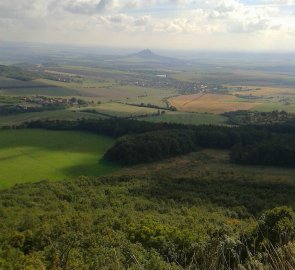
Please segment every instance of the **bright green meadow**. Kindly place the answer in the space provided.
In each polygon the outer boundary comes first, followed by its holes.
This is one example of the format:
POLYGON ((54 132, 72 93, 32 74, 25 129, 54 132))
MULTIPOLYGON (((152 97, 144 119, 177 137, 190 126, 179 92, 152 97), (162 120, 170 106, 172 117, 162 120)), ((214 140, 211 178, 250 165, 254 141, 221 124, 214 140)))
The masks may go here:
POLYGON ((0 188, 6 188, 18 183, 38 181, 46 179, 55 180, 60 180, 73 178, 79 176, 98 176, 107 174, 119 168, 114 165, 102 161, 102 157, 106 150, 112 146, 114 140, 110 138, 89 133, 68 131, 58 131, 36 130, 25 129, 23 130, 4 130, 0 131, 0 188))

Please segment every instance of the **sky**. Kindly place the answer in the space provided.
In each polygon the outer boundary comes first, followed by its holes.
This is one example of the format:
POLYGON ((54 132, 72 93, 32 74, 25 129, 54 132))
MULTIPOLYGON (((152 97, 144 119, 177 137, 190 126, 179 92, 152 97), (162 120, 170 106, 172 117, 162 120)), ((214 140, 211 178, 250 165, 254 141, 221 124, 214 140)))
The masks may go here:
POLYGON ((158 0, 0 0, 0 41, 35 42, 59 44, 124 47, 196 50, 241 51, 295 51, 295 0, 158 0))

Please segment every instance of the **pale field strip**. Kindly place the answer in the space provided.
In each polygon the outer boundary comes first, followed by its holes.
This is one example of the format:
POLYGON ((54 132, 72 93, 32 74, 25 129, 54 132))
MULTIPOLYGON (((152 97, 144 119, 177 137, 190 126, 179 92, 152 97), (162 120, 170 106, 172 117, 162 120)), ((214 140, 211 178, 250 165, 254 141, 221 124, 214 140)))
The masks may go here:
POLYGON ((266 96, 264 97, 270 96, 294 95, 295 97, 295 88, 287 87, 283 87, 263 86, 251 86, 233 85, 223 85, 230 88, 237 88, 242 87, 243 90, 241 91, 234 91, 231 93, 236 94, 244 94, 256 96, 266 96))
POLYGON ((219 114, 217 113, 222 113, 228 111, 245 110, 249 110, 253 108, 258 105, 263 104, 260 102, 255 102, 245 101, 241 102, 239 99, 232 95, 210 94, 195 94, 191 95, 184 95, 169 99, 170 104, 176 107, 179 111, 194 112, 209 112, 219 114))
POLYGON ((94 109, 100 112, 108 114, 120 116, 121 115, 127 115, 131 116, 133 115, 152 114, 157 113, 158 109, 142 107, 133 106, 119 103, 112 102, 110 103, 104 103, 97 106, 94 109))

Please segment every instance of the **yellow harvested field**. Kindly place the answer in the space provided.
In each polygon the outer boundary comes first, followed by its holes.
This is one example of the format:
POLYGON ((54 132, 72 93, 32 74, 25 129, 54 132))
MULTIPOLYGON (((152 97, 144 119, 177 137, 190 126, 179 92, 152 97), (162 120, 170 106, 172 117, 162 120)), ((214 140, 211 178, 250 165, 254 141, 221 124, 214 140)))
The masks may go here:
POLYGON ((268 96, 274 96, 291 95, 295 95, 295 88, 281 87, 272 87, 262 86, 264 87, 258 86, 226 86, 232 88, 236 88, 241 87, 242 89, 240 92, 239 90, 231 93, 236 94, 245 94, 249 95, 265 97, 268 96))
POLYGON ((178 111, 197 112, 208 112, 217 114, 229 111, 242 110, 249 110, 260 104, 259 102, 243 101, 232 95, 211 94, 203 93, 188 95, 184 95, 176 97, 169 99, 170 104, 176 107, 178 111))

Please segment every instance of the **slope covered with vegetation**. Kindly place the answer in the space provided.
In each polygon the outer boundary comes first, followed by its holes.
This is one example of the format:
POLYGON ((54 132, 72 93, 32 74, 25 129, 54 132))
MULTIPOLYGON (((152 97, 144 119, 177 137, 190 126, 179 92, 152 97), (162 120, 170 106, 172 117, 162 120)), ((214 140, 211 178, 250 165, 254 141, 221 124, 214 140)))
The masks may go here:
POLYGON ((250 179, 240 174, 232 175, 228 174, 220 175, 209 174, 190 178, 166 176, 157 177, 129 176, 106 177, 97 179, 85 178, 69 182, 44 182, 19 186, 0 192, 1 219, 0 236, 0 269, 7 269, 189 269, 293 269, 286 267, 277 268, 276 263, 282 264, 283 255, 285 265, 294 265, 292 254, 294 255, 294 213, 290 208, 281 207, 270 210, 265 209, 282 205, 294 206, 294 183, 262 183, 258 179, 250 179))

